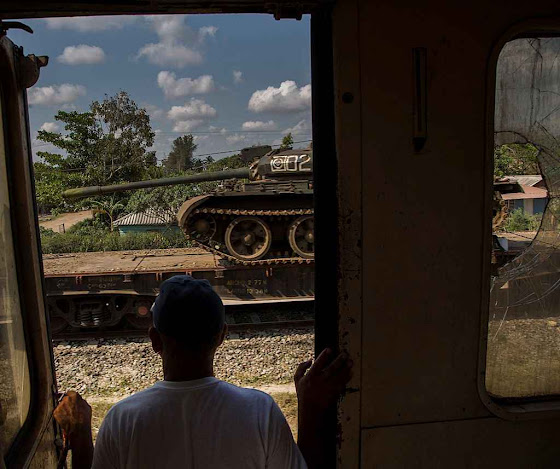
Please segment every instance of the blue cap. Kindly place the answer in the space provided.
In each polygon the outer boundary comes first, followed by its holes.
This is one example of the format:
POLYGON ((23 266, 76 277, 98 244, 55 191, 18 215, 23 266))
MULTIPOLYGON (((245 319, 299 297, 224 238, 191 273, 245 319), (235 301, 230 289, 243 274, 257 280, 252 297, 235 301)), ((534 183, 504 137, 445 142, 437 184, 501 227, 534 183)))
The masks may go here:
POLYGON ((153 317, 153 323, 156 330, 163 334, 185 342, 202 345, 206 342, 211 341, 222 329, 225 322, 225 312, 223 302, 213 289, 207 280, 199 280, 187 275, 177 275, 163 282, 160 287, 160 291, 151 309, 153 317))

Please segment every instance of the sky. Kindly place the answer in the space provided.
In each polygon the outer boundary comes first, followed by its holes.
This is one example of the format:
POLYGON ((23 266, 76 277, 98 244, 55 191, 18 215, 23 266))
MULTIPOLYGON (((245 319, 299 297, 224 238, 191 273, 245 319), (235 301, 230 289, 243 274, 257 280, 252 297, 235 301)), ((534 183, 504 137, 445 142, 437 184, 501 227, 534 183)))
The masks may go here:
POLYGON ((271 15, 170 15, 73 18, 27 19, 21 21, 33 28, 33 35, 17 30, 9 30, 8 37, 16 44, 24 47, 24 54, 49 55, 49 65, 42 69, 38 83, 28 90, 29 110, 33 151, 54 151, 54 147, 36 139, 38 129, 64 132, 62 125, 53 118, 59 109, 87 111, 90 103, 123 90, 127 92, 138 105, 147 109, 156 135, 154 147, 159 160, 165 158, 174 139, 187 133, 192 133, 198 146, 195 155, 213 154, 215 159, 231 154, 244 147, 256 144, 279 144, 283 135, 291 131, 298 147, 305 147, 311 136, 311 82, 309 18, 276 21, 271 15))

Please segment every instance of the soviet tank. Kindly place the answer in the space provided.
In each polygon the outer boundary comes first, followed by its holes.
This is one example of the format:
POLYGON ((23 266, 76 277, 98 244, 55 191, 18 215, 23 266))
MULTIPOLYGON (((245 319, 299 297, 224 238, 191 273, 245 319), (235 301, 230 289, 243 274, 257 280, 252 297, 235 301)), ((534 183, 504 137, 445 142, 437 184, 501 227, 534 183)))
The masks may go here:
POLYGON ((177 214, 178 223, 186 237, 201 247, 234 263, 249 265, 257 265, 281 263, 313 263, 314 252, 313 183, 313 156, 311 147, 304 149, 281 149, 273 150, 268 146, 243 149, 240 156, 249 165, 245 168, 211 172, 203 172, 191 175, 106 186, 98 186, 66 190, 63 195, 67 197, 84 197, 144 188, 211 181, 222 181, 215 191, 186 200, 177 214))

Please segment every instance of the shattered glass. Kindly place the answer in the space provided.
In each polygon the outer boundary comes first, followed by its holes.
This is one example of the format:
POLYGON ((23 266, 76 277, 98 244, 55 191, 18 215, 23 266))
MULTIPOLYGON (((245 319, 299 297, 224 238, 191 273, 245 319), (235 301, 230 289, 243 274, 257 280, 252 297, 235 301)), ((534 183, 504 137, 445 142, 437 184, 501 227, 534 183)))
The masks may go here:
POLYGON ((541 225, 535 235, 527 232, 515 233, 526 247, 519 255, 498 268, 491 284, 486 377, 486 386, 489 393, 495 397, 517 399, 560 395, 560 130, 560 38, 525 38, 513 40, 505 45, 498 59, 496 80, 495 145, 530 143, 538 149, 537 161, 549 198, 542 216, 541 225))

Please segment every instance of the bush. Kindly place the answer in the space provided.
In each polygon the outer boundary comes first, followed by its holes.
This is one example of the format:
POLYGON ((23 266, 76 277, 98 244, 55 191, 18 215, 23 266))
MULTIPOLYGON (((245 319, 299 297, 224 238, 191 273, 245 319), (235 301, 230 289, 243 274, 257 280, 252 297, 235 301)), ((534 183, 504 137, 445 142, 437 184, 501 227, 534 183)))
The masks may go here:
POLYGON ((52 229, 48 229, 43 227, 44 226, 39 226, 39 229, 41 238, 51 236, 56 234, 52 229))
POLYGON ((42 253, 47 254, 82 252, 116 251, 127 250, 158 249, 190 247, 190 243, 182 233, 137 233, 121 235, 117 232, 95 229, 87 229, 83 227, 75 232, 55 233, 50 230, 41 230, 42 253))
POLYGON ((83 235, 95 234, 99 234, 100 231, 104 231, 109 232, 110 225, 109 218, 106 214, 102 213, 96 213, 93 218, 83 220, 75 224, 69 228, 66 232, 71 233, 83 235))
POLYGON ((524 212, 522 208, 518 208, 508 214, 505 224, 504 229, 511 232, 514 231, 537 231, 540 226, 542 218, 542 214, 529 215, 524 212))

